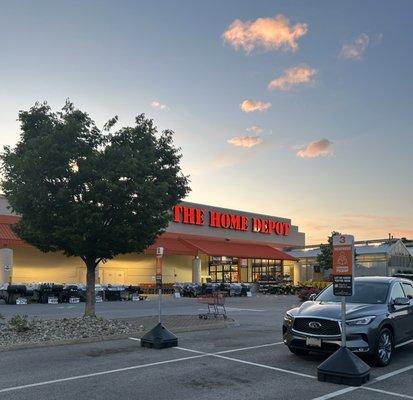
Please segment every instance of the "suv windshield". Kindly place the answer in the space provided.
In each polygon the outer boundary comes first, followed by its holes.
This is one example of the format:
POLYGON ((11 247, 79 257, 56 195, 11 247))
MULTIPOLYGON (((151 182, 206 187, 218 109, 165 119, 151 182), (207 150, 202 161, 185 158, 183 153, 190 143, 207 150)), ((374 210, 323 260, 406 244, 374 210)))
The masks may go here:
MULTIPOLYGON (((383 304, 386 300, 389 287, 389 283, 383 282, 377 282, 355 281, 354 291, 353 296, 346 297, 346 301, 349 303, 378 304, 383 304)), ((339 302, 342 298, 339 296, 334 296, 333 291, 333 285, 331 285, 318 295, 316 299, 317 301, 332 302, 339 302)))

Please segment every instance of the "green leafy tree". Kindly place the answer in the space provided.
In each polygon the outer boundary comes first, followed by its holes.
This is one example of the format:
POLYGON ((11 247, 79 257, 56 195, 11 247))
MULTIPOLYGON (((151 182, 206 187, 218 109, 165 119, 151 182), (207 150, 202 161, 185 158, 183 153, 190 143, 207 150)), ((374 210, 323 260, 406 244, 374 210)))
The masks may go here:
POLYGON ((321 273, 322 272, 331 269, 333 265, 333 237, 341 234, 338 232, 334 231, 330 234, 332 235, 328 237, 328 243, 326 244, 320 244, 320 254, 317 255, 317 262, 320 268, 321 273))
POLYGON ((142 251, 154 242, 157 236, 165 230, 171 218, 170 208, 189 193, 188 178, 182 174, 180 166, 181 152, 173 144, 173 132, 168 129, 159 134, 153 122, 142 114, 136 117, 134 126, 121 128, 115 132, 110 132, 117 121, 117 117, 113 118, 100 130, 86 113, 75 108, 68 100, 61 111, 54 113, 46 103, 37 103, 28 111, 20 111, 19 116, 22 134, 15 148, 5 147, 1 156, 3 177, 1 187, 13 211, 21 215, 21 219, 14 227, 15 231, 21 238, 44 252, 55 252, 62 251, 65 255, 81 257, 87 267, 87 295, 85 315, 95 315, 95 270, 100 261, 110 259, 120 254, 142 251))

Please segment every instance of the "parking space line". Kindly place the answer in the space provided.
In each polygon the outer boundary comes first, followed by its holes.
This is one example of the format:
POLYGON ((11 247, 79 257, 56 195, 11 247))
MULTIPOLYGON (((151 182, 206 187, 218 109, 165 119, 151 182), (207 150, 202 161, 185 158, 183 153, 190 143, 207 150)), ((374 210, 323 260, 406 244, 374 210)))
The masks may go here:
POLYGON ((406 367, 405 367, 388 373, 380 376, 374 379, 372 383, 376 381, 381 381, 392 377, 408 371, 412 369, 413 369, 413 365, 411 365, 406 367))
MULTIPOLYGON (((213 353, 214 354, 223 354, 236 352, 241 351, 251 350, 261 348, 275 346, 283 344, 282 340, 279 342, 270 343, 259 345, 246 347, 221 351, 213 353)), ((177 347, 178 349, 188 351, 196 352, 198 353, 202 353, 202 352, 195 350, 179 347, 177 347)), ((130 340, 139 341, 139 343, 141 339, 132 337, 129 337, 130 340)))
POLYGON ((229 357, 216 354, 212 354, 212 356, 236 362, 250 365, 276 371, 295 375, 308 378, 316 378, 316 376, 306 374, 293 371, 280 368, 276 367, 269 366, 264 364, 260 364, 243 360, 229 357))
POLYGON ((231 361, 259 367, 276 371, 295 375, 303 377, 310 378, 314 379, 316 376, 306 374, 289 370, 271 366, 263 364, 256 363, 235 358, 225 356, 221 355, 223 353, 208 353, 190 349, 180 347, 176 347, 177 349, 190 352, 201 354, 208 356, 219 358, 231 361))
POLYGON ((413 399, 413 396, 409 396, 404 394, 397 393, 383 390, 365 386, 361 388, 368 391, 372 391, 388 395, 409 399, 413 399))
POLYGON ((358 387, 346 387, 348 388, 341 389, 327 394, 316 398, 311 399, 313 400, 327 400, 353 391, 359 389, 358 387))
POLYGON ((194 359, 206 357, 203 353, 198 355, 192 356, 169 360, 162 361, 151 363, 132 366, 128 367, 93 373, 82 375, 73 376, 69 377, 46 381, 23 385, 11 387, 0 389, 0 393, 10 392, 24 389, 48 385, 57 383, 77 380, 99 376, 128 371, 149 367, 167 364, 194 359))
POLYGON ((363 386, 357 387, 350 387, 326 394, 326 395, 322 396, 312 399, 313 400, 325 400, 333 398, 352 391, 360 389, 369 388, 375 383, 385 380, 403 373, 413 369, 413 365, 409 365, 409 366, 393 371, 375 378, 370 382, 363 386))
POLYGON ((399 344, 394 347, 397 348, 407 345, 411 343, 413 343, 413 339, 411 340, 409 340, 405 342, 399 344))
POLYGON ((231 353, 235 352, 248 350, 262 348, 267 347, 280 345, 285 343, 281 342, 274 342, 276 343, 272 343, 254 346, 247 347, 235 349, 228 350, 222 351, 213 354, 222 354, 231 353))

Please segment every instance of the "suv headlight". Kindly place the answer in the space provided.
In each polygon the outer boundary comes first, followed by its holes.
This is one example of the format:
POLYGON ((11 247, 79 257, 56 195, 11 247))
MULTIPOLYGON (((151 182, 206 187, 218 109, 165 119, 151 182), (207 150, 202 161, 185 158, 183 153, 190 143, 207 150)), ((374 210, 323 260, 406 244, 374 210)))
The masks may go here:
POLYGON ((374 316, 368 316, 364 317, 355 319, 347 320, 346 323, 347 325, 352 326, 362 326, 370 324, 376 317, 374 316))
POLYGON ((294 317, 290 314, 287 312, 284 317, 284 323, 287 325, 292 325, 294 320, 294 317))

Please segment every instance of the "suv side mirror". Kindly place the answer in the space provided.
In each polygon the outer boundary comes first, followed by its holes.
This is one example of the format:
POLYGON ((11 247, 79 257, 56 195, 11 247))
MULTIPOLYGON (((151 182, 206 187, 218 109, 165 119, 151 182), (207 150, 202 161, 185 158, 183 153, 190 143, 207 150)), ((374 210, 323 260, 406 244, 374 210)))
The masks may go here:
POLYGON ((309 297, 310 302, 311 301, 314 301, 316 299, 317 295, 316 293, 312 293, 309 297))
POLYGON ((410 305, 410 301, 409 298, 401 297, 397 297, 399 298, 394 299, 393 304, 395 306, 406 306, 410 305))

